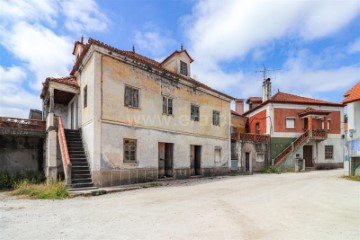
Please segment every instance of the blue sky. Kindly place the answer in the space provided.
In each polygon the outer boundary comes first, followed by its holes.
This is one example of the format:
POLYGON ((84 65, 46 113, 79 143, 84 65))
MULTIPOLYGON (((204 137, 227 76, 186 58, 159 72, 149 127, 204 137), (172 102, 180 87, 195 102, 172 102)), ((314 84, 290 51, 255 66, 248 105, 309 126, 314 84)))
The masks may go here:
POLYGON ((278 90, 295 94, 338 102, 342 100, 343 93, 360 80, 360 0, 298 0, 294 1, 280 0, 200 0, 120 0, 116 1, 72 0, 18 0, 8 1, 0 0, 0 82, 0 116, 27 117, 30 108, 41 109, 40 90, 46 77, 58 77, 68 75, 74 61, 71 54, 74 41, 79 40, 81 36, 94 38, 118 48, 130 50, 134 44, 137 53, 160 61, 183 44, 194 60, 191 67, 191 73, 194 78, 238 98, 261 95, 261 74, 255 72, 264 66, 280 70, 269 73, 273 83, 273 95, 278 90))

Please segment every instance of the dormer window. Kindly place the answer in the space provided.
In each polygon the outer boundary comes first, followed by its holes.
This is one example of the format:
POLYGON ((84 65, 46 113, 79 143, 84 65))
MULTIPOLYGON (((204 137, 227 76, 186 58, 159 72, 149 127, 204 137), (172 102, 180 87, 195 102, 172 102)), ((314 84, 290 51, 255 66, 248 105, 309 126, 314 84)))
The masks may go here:
POLYGON ((180 62, 180 73, 183 75, 188 76, 188 66, 185 62, 181 61, 180 62))

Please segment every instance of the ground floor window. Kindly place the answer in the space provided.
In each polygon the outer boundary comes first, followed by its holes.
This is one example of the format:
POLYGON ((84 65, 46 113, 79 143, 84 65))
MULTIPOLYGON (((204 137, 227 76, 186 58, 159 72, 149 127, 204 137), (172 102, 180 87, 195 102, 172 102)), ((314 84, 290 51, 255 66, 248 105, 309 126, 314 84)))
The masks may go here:
POLYGON ((265 155, 262 153, 257 153, 256 162, 264 162, 265 158, 265 155))
POLYGON ((124 139, 124 162, 136 162, 136 154, 137 140, 133 139, 124 139))
POLYGON ((333 146, 331 145, 326 145, 325 148, 325 159, 333 159, 333 146))
POLYGON ((215 163, 217 163, 221 162, 221 147, 217 146, 215 148, 215 163))

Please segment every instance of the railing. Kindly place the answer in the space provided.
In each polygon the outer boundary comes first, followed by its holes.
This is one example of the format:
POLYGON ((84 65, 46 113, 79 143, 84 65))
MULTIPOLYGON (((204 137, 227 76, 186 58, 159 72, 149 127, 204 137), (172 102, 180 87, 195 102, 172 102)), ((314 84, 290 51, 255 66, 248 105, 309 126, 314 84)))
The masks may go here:
POLYGON ((274 160, 275 166, 276 167, 284 160, 289 156, 291 152, 292 152, 305 142, 309 137, 309 131, 307 131, 295 140, 283 150, 283 151, 278 154, 274 160))
POLYGON ((312 138, 321 139, 326 139, 327 137, 327 131, 325 130, 312 130, 311 132, 311 136, 312 138))
POLYGON ((20 130, 42 131, 45 131, 46 126, 46 122, 41 120, 27 119, 16 118, 6 117, 0 117, 0 128, 14 128, 20 130))
POLYGON ((61 153, 63 165, 65 176, 66 184, 69 185, 71 184, 71 170, 72 166, 69 155, 68 150, 65 134, 64 128, 61 117, 59 115, 58 120, 58 137, 61 153))
POLYGON ((258 142, 269 142, 270 140, 270 136, 268 135, 253 134, 243 133, 233 133, 232 135, 232 139, 241 140, 241 141, 258 142))

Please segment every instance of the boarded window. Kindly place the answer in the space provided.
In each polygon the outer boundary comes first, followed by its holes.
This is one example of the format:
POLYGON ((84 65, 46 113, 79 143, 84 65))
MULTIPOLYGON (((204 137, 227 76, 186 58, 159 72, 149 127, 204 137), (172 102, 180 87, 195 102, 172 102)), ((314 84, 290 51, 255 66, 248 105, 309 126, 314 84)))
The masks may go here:
POLYGON ((290 129, 294 129, 295 127, 295 119, 293 118, 286 118, 286 128, 290 129))
POLYGON ((127 86, 126 85, 125 90, 124 105, 129 107, 138 108, 139 106, 139 91, 138 89, 127 86))
POLYGON ((172 115, 173 113, 173 101, 172 99, 167 97, 163 97, 163 113, 167 115, 172 115))
POLYGON ((83 108, 86 108, 87 106, 87 84, 84 88, 83 103, 83 108))
POLYGON ((255 128, 255 132, 256 134, 260 134, 260 123, 256 123, 255 128))
POLYGON ((220 125, 220 112, 218 111, 213 111, 213 125, 218 126, 220 125))
POLYGON ((188 76, 188 67, 186 63, 182 61, 180 61, 180 73, 183 75, 188 76))
POLYGON ((331 145, 326 145, 325 148, 325 159, 333 159, 333 146, 331 145))
POLYGON ((124 139, 124 162, 136 162, 136 149, 137 141, 133 139, 124 139))
POLYGON ((193 105, 191 105, 191 120, 198 121, 199 121, 199 106, 193 105))

